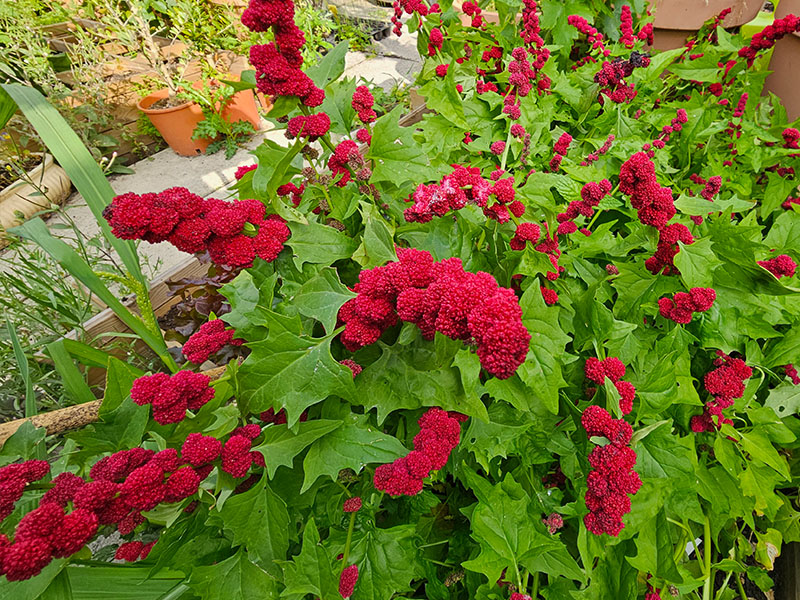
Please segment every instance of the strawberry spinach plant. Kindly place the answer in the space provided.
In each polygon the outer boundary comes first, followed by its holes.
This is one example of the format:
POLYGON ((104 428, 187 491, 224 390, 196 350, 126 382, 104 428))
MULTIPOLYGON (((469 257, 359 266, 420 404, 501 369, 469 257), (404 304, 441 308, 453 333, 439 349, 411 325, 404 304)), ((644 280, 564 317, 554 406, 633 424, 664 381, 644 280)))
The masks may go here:
POLYGON ((395 0, 395 32, 416 31, 424 63, 418 83, 428 109, 415 121, 396 109, 378 117, 370 88, 343 77, 345 46, 334 47, 317 66, 302 72, 303 33, 294 25, 291 0, 251 0, 242 22, 271 40, 250 50, 257 88, 275 99, 271 117, 285 129, 288 146, 266 140, 255 152, 257 163, 238 172, 237 201, 199 198, 181 187, 117 196, 103 214, 119 239, 169 243, 239 273, 221 286, 225 314, 214 314, 185 342, 183 370, 142 374, 111 358, 99 422, 71 434, 50 465, 33 457, 45 442, 42 431, 23 427, 3 448, 0 562, 6 592, 22 598, 104 577, 110 582, 139 583, 154 598, 490 599, 747 598, 772 588, 771 572, 784 543, 800 541, 798 498, 800 299, 796 270, 800 240, 800 200, 796 197, 800 134, 775 97, 761 97, 764 74, 753 67, 761 53, 800 24, 794 15, 776 22, 748 42, 722 28, 720 14, 677 51, 651 52, 653 28, 640 3, 495 1, 500 23, 489 22, 481 4, 395 0), (210 358, 224 364, 224 374, 201 370, 210 358))

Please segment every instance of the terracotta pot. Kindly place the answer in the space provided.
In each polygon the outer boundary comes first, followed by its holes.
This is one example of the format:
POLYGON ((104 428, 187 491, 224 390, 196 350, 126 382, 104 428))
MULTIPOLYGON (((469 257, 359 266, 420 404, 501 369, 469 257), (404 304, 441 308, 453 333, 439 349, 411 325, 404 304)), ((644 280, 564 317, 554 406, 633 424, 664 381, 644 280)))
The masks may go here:
POLYGON ((724 27, 736 27, 748 22, 755 18, 765 0, 656 0, 654 8, 654 42, 653 47, 659 50, 666 50, 680 47, 685 43, 686 39, 698 31, 702 26, 704 22, 712 18, 728 7, 732 9, 730 13, 723 22, 724 27))
POLYGON ((226 105, 221 114, 226 121, 233 123, 244 120, 249 121, 258 130, 261 120, 256 104, 253 90, 243 90, 233 95, 230 102, 226 105))
POLYGON ((25 180, 19 180, 0 190, 0 248, 5 247, 11 240, 5 235, 5 230, 21 224, 38 212, 46 209, 53 205, 61 205, 69 195, 71 188, 71 182, 65 171, 55 163, 53 157, 44 153, 42 162, 28 172, 25 180), (26 181, 33 181, 34 185, 26 181))
MULTIPOLYGON (((800 33, 794 33, 784 37, 775 44, 769 66, 771 73, 766 79, 764 90, 772 92, 780 97, 787 112, 788 121, 792 122, 800 116, 800 80, 797 76, 800 71, 800 33)), ((781 18, 791 14, 800 15, 800 0, 781 0, 775 14, 775 18, 781 18)))
POLYGON ((167 143, 173 151, 182 156, 193 156, 202 154, 213 140, 206 138, 192 139, 193 133, 198 123, 205 119, 200 106, 193 102, 187 102, 178 106, 162 109, 150 109, 149 107, 159 100, 168 97, 169 92, 166 88, 152 93, 139 101, 137 105, 140 110, 145 113, 167 143))

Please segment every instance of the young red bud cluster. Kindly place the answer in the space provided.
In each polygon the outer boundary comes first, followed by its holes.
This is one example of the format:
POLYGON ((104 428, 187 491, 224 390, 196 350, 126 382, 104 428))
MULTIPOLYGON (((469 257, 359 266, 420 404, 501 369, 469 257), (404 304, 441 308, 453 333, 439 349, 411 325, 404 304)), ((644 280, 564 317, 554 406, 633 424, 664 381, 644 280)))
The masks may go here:
POLYGON ((310 141, 314 141, 328 133, 331 123, 330 117, 324 112, 313 114, 295 116, 288 121, 285 135, 289 139, 293 139, 297 137, 306 138, 310 141))
POLYGON ((391 463, 382 465, 375 470, 374 483, 377 490, 384 491, 393 496, 405 495, 412 496, 417 494, 423 489, 423 480, 430 475, 431 471, 438 470, 444 467, 453 448, 460 442, 460 427, 459 420, 440 408, 431 408, 418 421, 420 431, 413 440, 414 450, 391 463))
POLYGON ((481 272, 475 274, 464 271, 460 258, 453 258, 435 263, 428 252, 412 249, 397 248, 399 261, 362 271, 353 290, 359 295, 344 304, 339 311, 339 322, 346 327, 340 338, 346 348, 353 351, 377 341, 383 332, 400 320, 417 324, 425 339, 432 339, 437 331, 452 339, 474 342, 481 364, 490 374, 502 379, 512 376, 527 354, 530 335, 520 319, 522 315, 517 298, 512 290, 500 287, 491 275, 481 272))
POLYGON ((756 261, 759 265, 767 270, 777 278, 786 277, 791 277, 795 274, 797 265, 793 259, 787 255, 783 254, 768 260, 756 261))
POLYGON ((640 221, 644 224, 652 226, 660 230, 665 227, 667 223, 676 213, 671 189, 659 186, 655 173, 655 165, 645 152, 637 152, 621 166, 619 186, 621 193, 631 196, 631 205, 637 210, 640 221))
POLYGON ((232 329, 226 329, 226 325, 221 319, 214 319, 205 323, 193 334, 189 338, 183 346, 182 351, 187 360, 195 364, 202 364, 226 345, 241 346, 245 340, 233 338, 236 332, 232 329))
POLYGON ((362 123, 367 124, 374 122, 378 116, 373 108, 374 104, 374 98, 368 87, 364 85, 356 86, 351 103, 352 107, 357 113, 359 119, 362 123))
POLYGON ((621 380, 627 370, 625 366, 617 357, 609 357, 603 360, 591 357, 586 361, 584 370, 587 379, 602 386, 606 377, 613 383, 620 396, 620 409, 623 414, 627 414, 631 412, 636 391, 634 386, 629 382, 621 380))
POLYGON ((790 14, 785 17, 775 20, 772 24, 767 26, 761 31, 753 35, 749 45, 740 49, 738 53, 739 57, 746 59, 748 67, 752 67, 759 52, 773 47, 775 43, 786 35, 800 31, 800 17, 790 14))
POLYGON ((351 171, 349 167, 350 163, 354 162, 363 161, 358 148, 358 144, 351 140, 344 140, 338 144, 328 160, 327 166, 331 170, 333 178, 337 178, 336 185, 343 188, 351 179, 351 171))
POLYGON ((743 397, 745 389, 745 383, 752 375, 752 369, 746 365, 743 360, 731 357, 718 349, 714 364, 717 368, 704 376, 704 383, 706 389, 714 398, 707 402, 703 414, 691 417, 690 425, 693 432, 697 433, 719 429, 725 424, 732 424, 731 420, 723 416, 723 409, 728 408, 733 405, 735 399, 743 397))
POLYGON ((790 363, 783 366, 785 376, 789 378, 792 381, 793 385, 800 385, 800 377, 797 370, 792 363, 790 363))
POLYGON ((115 197, 103 213, 115 236, 121 239, 141 239, 151 243, 167 241, 183 252, 194 253, 208 252, 215 263, 236 267, 249 267, 257 256, 268 262, 273 261, 281 251, 290 233, 283 219, 277 215, 266 216, 265 205, 257 200, 249 199, 232 202, 211 198, 206 199, 177 186, 158 193, 138 194, 128 193, 115 197), (245 233, 246 223, 251 223, 254 232, 252 236, 245 233))
POLYGON ((645 261, 645 266, 651 273, 656 274, 663 273, 667 275, 677 273, 677 269, 674 266, 674 257, 679 251, 678 241, 684 244, 692 244, 694 239, 691 233, 685 225, 677 223, 673 223, 664 227, 659 230, 659 240, 657 245, 657 249, 654 255, 645 261))
POLYGON ((131 400, 139 406, 152 405, 153 417, 156 422, 163 425, 181 422, 186 416, 187 410, 197 410, 213 398, 215 393, 214 388, 209 385, 211 379, 206 375, 189 371, 180 371, 171 376, 165 373, 158 373, 140 377, 134 381, 131 391, 131 400))
POLYGON ((659 312, 663 317, 680 324, 688 324, 692 319, 694 313, 707 311, 712 307, 716 296, 715 290, 711 288, 704 288, 696 287, 690 289, 688 293, 684 292, 679 292, 675 294, 673 298, 663 297, 658 300, 659 312))
POLYGON ((342 572, 340 576, 339 588, 339 592, 343 599, 346 600, 351 597, 358 579, 359 573, 357 565, 353 564, 346 567, 342 572))
POLYGON ((593 469, 587 477, 586 505, 590 512, 584 518, 584 524, 591 533, 598 535, 605 533, 616 537, 624 527, 622 517, 632 509, 629 495, 635 494, 641 486, 639 475, 633 470, 637 457, 635 451, 629 447, 633 432, 630 424, 621 419, 615 419, 604 409, 598 406, 592 405, 586 408, 581 418, 581 422, 589 437, 603 436, 609 440, 608 444, 594 447, 588 458, 593 469))
POLYGON ((631 10, 628 4, 622 6, 620 17, 620 42, 628 48, 633 48, 635 41, 633 30, 633 23, 631 10))

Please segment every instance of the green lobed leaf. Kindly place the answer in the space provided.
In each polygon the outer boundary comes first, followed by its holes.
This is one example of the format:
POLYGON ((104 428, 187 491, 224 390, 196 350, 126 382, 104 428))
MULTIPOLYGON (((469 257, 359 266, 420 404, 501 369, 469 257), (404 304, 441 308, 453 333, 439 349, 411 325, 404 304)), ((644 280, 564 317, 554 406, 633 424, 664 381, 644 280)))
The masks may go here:
POLYGON ((331 554, 320 542, 320 536, 313 517, 305 523, 303 533, 302 548, 299 554, 293 557, 292 561, 283 564, 284 580, 285 588, 280 596, 292 600, 300 600, 311 594, 319 598, 336 598, 338 594, 338 578, 334 572, 338 566, 335 562, 331 554))
POLYGON ((342 305, 349 300, 357 296, 341 283, 337 271, 327 266, 300 287, 299 291, 291 300, 296 305, 297 309, 302 315, 316 319, 322 324, 326 332, 330 333, 335 329, 339 310, 342 305))
POLYGON ((294 332, 271 327, 267 339, 250 344, 252 351, 239 369, 241 402, 242 409, 254 414, 274 407, 276 412, 282 408, 286 409, 289 427, 296 423, 304 410, 333 394, 348 398, 352 397, 354 391, 352 371, 347 367, 336 362, 331 355, 330 344, 337 331, 322 338, 313 338, 299 335, 294 332))
POLYGON ((322 419, 317 419, 312 421, 301 422, 296 425, 298 430, 294 431, 285 426, 275 425, 264 430, 262 436, 263 442, 252 450, 261 452, 264 458, 269 477, 273 478, 279 466, 291 467, 295 457, 308 447, 312 443, 321 437, 343 425, 342 421, 322 419))
POLYGON ((398 123, 402 110, 398 107, 376 120, 373 126, 373 141, 366 155, 366 159, 373 161, 373 173, 371 179, 371 183, 388 182, 398 185, 408 182, 422 183, 434 179, 438 175, 430 170, 428 158, 413 138, 413 128, 403 128, 398 123))
POLYGON ((395 227, 384 218, 373 203, 360 202, 364 228, 363 241, 352 257, 363 268, 367 269, 393 261, 397 261, 397 256, 395 250, 394 235, 395 227))
POLYGON ((366 416, 350 415, 350 421, 328 433, 313 442, 303 462, 303 467, 305 474, 301 493, 306 492, 319 477, 326 475, 335 480, 340 470, 349 468, 358 473, 369 463, 389 463, 398 458, 407 454, 408 450, 400 441, 388 434, 381 432, 369 424, 366 416))
POLYGON ((329 226, 318 223, 310 222, 308 224, 288 223, 291 231, 291 236, 287 243, 294 251, 294 262, 298 269, 302 269, 303 263, 311 263, 328 265, 337 260, 351 257, 358 246, 358 241, 329 226))
POLYGON ((251 342, 265 338, 268 321, 267 313, 271 310, 273 301, 275 285, 277 281, 277 274, 271 272, 273 268, 263 269, 259 266, 241 271, 231 282, 227 283, 220 288, 220 293, 226 297, 232 309, 221 318, 234 328, 239 336, 251 342))
POLYGON ((674 258, 674 264, 679 269, 682 279, 688 288, 697 287, 713 287, 713 271, 723 263, 715 254, 711 248, 711 238, 704 238, 697 240, 692 244, 688 245, 679 242, 680 251, 674 258))
POLYGON ((261 600, 277 598, 278 594, 277 582, 271 575, 248 559, 244 550, 240 549, 236 554, 225 560, 214 565, 193 568, 187 584, 201 600, 229 600, 233 598, 240 600, 261 600))
POLYGON ((267 485, 267 476, 263 475, 260 480, 247 491, 230 497, 219 511, 209 513, 209 522, 222 526, 225 531, 231 533, 234 546, 242 546, 248 557, 267 572, 276 577, 280 575, 280 569, 277 562, 284 560, 289 546, 289 515, 285 502, 267 485))

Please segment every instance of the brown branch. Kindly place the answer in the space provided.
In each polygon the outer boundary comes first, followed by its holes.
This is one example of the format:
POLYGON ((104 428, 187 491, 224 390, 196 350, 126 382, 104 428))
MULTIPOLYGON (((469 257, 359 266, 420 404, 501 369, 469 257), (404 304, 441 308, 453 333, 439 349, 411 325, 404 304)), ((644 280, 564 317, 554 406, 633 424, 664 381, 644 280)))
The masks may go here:
MULTIPOLYGON (((103 400, 96 400, 40 414, 32 417, 24 418, 0 424, 0 446, 26 422, 30 422, 37 427, 45 427, 47 435, 58 434, 67 431, 80 428, 99 420, 99 410, 103 400)), ((227 366, 221 366, 202 372, 214 380, 219 379, 224 373, 227 366)))

